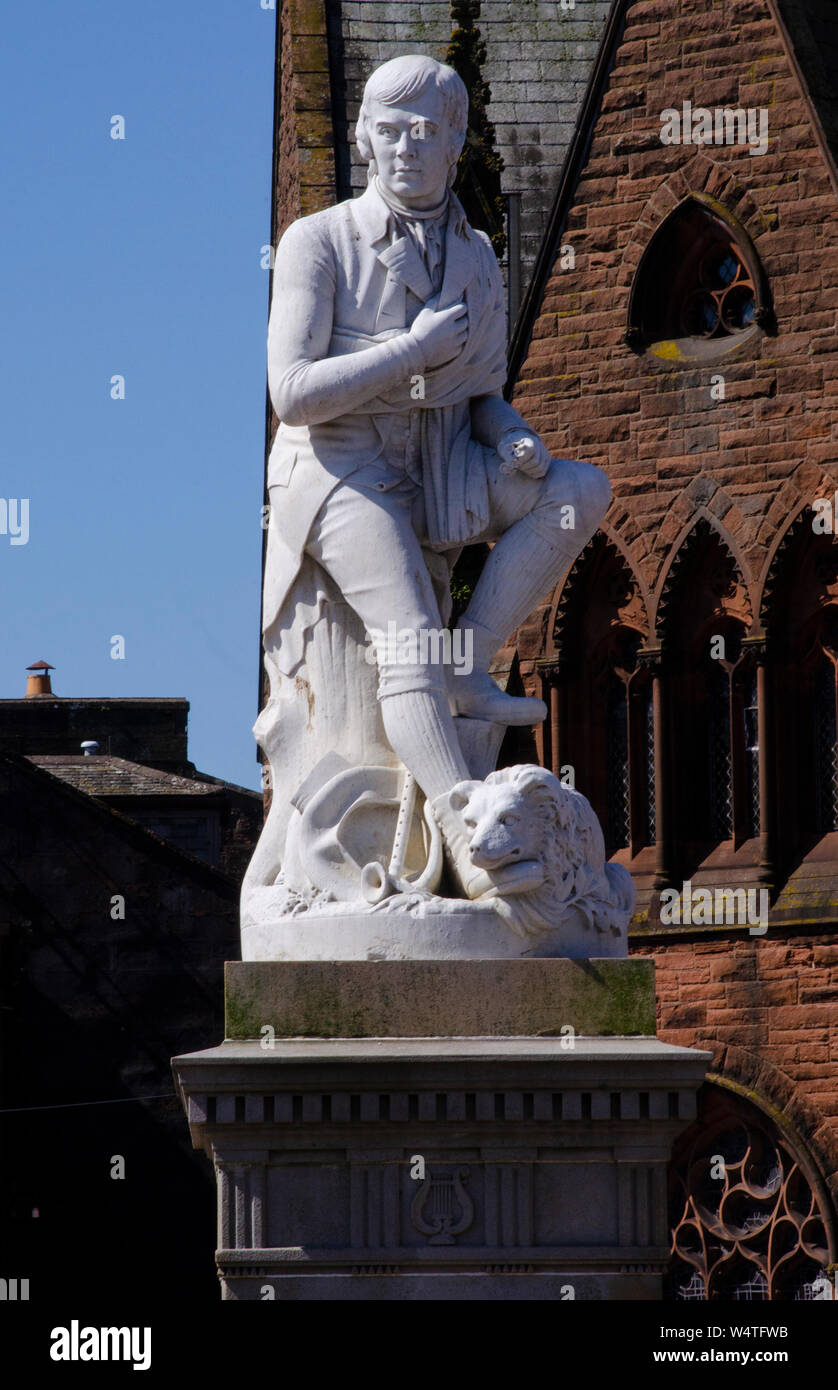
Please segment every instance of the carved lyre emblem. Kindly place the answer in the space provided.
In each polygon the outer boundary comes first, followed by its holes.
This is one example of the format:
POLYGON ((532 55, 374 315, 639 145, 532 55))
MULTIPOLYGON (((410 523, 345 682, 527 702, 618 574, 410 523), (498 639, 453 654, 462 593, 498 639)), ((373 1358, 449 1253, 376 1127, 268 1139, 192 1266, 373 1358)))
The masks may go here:
POLYGON ((469 1228, 474 1218, 474 1204, 466 1192, 464 1185, 469 1176, 469 1167, 460 1167, 447 1174, 434 1176, 428 1171, 411 1204, 411 1221, 415 1229, 427 1236, 429 1245, 450 1245, 455 1243, 455 1238, 469 1228))

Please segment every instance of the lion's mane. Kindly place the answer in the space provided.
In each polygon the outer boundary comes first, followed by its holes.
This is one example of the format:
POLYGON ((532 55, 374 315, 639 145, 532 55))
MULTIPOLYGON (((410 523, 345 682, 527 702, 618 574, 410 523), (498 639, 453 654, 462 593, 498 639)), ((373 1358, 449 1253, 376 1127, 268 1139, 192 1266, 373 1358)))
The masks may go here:
POLYGON ((542 831, 538 855, 544 871, 544 881, 538 889, 495 899, 495 907, 519 936, 533 935, 556 928, 569 907, 581 914, 586 927, 596 933, 619 935, 632 910, 635 896, 631 878, 624 867, 607 863, 601 827, 586 797, 561 783, 551 772, 531 764, 494 771, 485 780, 486 786, 510 785, 519 792, 524 803, 536 812, 542 831))

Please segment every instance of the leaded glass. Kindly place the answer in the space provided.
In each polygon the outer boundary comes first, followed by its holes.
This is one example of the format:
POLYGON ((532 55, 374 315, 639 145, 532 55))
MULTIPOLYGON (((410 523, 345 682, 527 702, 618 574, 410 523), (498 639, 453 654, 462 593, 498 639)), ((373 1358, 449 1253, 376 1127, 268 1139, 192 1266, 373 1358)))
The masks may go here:
POLYGON ((838 828, 838 771, 836 767, 836 728, 835 673, 831 662, 824 659, 818 668, 815 680, 814 758, 815 762, 815 784, 817 828, 820 833, 827 833, 838 828))
POLYGON ((625 683, 618 678, 613 678, 609 690, 607 733, 608 848, 609 855, 629 844, 630 830, 630 795, 628 757, 627 696, 625 683))
POLYGON ((754 668, 747 676, 744 716, 745 724, 745 764, 746 770, 747 816, 748 820, 747 831, 749 837, 754 837, 760 834, 760 799, 757 674, 754 668))
POLYGON ((709 681, 708 760, 711 835, 714 840, 729 840, 733 833, 732 800, 732 766, 730 742, 730 693, 728 676, 722 668, 714 667, 709 681))
POLYGON ((643 726, 644 803, 644 831, 646 844, 651 845, 656 842, 655 761, 655 742, 654 707, 651 682, 644 689, 643 726))

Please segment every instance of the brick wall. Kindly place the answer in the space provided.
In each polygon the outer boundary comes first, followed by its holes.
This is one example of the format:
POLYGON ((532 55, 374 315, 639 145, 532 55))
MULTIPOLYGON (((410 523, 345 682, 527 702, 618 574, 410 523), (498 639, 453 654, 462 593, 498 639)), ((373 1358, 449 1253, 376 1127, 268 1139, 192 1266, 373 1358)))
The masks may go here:
POLYGON ((187 773, 194 769, 187 756, 187 726, 189 702, 178 698, 154 698, 80 699, 36 697, 27 699, 0 701, 0 755, 15 754, 80 755, 82 740, 98 740, 100 752, 176 773, 187 773))
MULTIPOLYGON (((550 275, 513 400, 557 455, 577 456, 605 467, 615 494, 604 528, 634 571, 652 634, 666 571, 680 540, 703 511, 715 520, 741 569, 752 616, 751 633, 758 633, 762 594, 771 557, 793 515, 818 496, 831 496, 838 482, 838 254, 838 202, 811 116, 766 0, 640 0, 627 6, 626 25, 561 241, 576 251, 575 266, 550 275), (719 364, 669 367, 649 354, 637 356, 624 343, 632 282, 643 251, 668 212, 693 191, 720 201, 751 236, 769 281, 777 323, 777 335, 759 334, 719 364), (769 151, 752 157, 745 148, 665 146, 660 143, 660 112, 688 98, 697 106, 766 107, 769 121, 769 151), (725 400, 712 400, 711 373, 726 377, 725 400)), ((723 931, 703 940, 677 929, 636 934, 631 949, 656 958, 660 1036, 664 1041, 712 1049, 714 1070, 747 1089, 762 1106, 775 1109, 808 1142, 835 1198, 838 1192, 838 961, 834 905, 820 934, 772 928, 763 939, 723 931)), ((559 596, 551 594, 517 637, 524 685, 541 694, 534 661, 549 647, 548 619, 559 596)))
POLYGON ((838 342, 835 327, 838 293, 838 206, 803 98, 764 0, 642 0, 629 6, 625 30, 562 241, 576 249, 575 267, 551 275, 513 400, 555 453, 578 456, 606 467, 615 495, 605 528, 619 538, 652 599, 670 548, 700 501, 723 523, 743 562, 754 613, 770 549, 798 503, 833 492, 838 478, 838 342), (623 342, 633 275, 648 241, 667 213, 689 192, 704 192, 721 201, 750 234, 772 287, 778 335, 760 336, 720 366, 670 369, 654 358, 636 356, 623 342), (661 146, 659 112, 686 99, 703 106, 767 107, 770 148, 755 158, 745 148, 661 146), (720 370, 727 380, 724 401, 710 399, 710 375, 720 370))
POLYGON ((654 955, 656 965, 658 1029, 662 1042, 712 1050, 710 1069, 747 1088, 759 1103, 775 1106, 811 1148, 834 1199, 838 1201, 838 944, 834 935, 769 935, 763 938, 698 941, 671 940, 666 946, 636 945, 632 954, 654 955))
POLYGON ((278 16, 278 69, 277 73, 279 125, 276 135, 274 182, 275 216, 275 242, 290 222, 336 202, 335 162, 325 0, 282 0, 278 16))

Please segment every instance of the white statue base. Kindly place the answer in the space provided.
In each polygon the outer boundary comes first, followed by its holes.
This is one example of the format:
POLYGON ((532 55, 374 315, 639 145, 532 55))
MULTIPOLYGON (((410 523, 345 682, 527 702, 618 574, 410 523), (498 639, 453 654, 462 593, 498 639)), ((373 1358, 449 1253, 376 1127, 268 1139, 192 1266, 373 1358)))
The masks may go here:
POLYGON ((511 959, 617 957, 627 956, 627 930, 636 894, 626 869, 607 862, 600 824, 585 797, 541 768, 522 766, 492 772, 503 734, 502 726, 458 718, 458 733, 473 778, 452 788, 451 804, 462 816, 472 864, 484 870, 490 888, 474 901, 449 895, 440 830, 417 787, 402 766, 350 766, 335 752, 324 755, 294 793, 281 870, 267 884, 250 873, 243 886, 241 908, 243 961, 511 959))
POLYGON ((242 959, 246 961, 421 960, 624 957, 627 953, 626 924, 606 933, 596 931, 578 910, 569 912, 559 928, 526 938, 515 934, 500 914, 487 904, 440 898, 417 902, 395 897, 378 906, 342 903, 326 904, 320 911, 289 918, 278 905, 271 888, 252 891, 247 917, 242 920, 242 959))
POLYGON ((586 799, 542 769, 524 766, 491 773, 485 780, 463 782, 451 792, 453 805, 463 814, 473 864, 485 871, 490 888, 474 901, 445 895, 442 841, 438 830, 403 769, 367 767, 345 769, 335 756, 324 759, 298 797, 288 833, 284 868, 273 884, 246 883, 242 898, 242 958, 246 961, 575 958, 626 956, 627 928, 636 895, 626 870, 606 862, 600 827, 586 799), (394 840, 402 846, 395 862, 387 853, 394 840))

